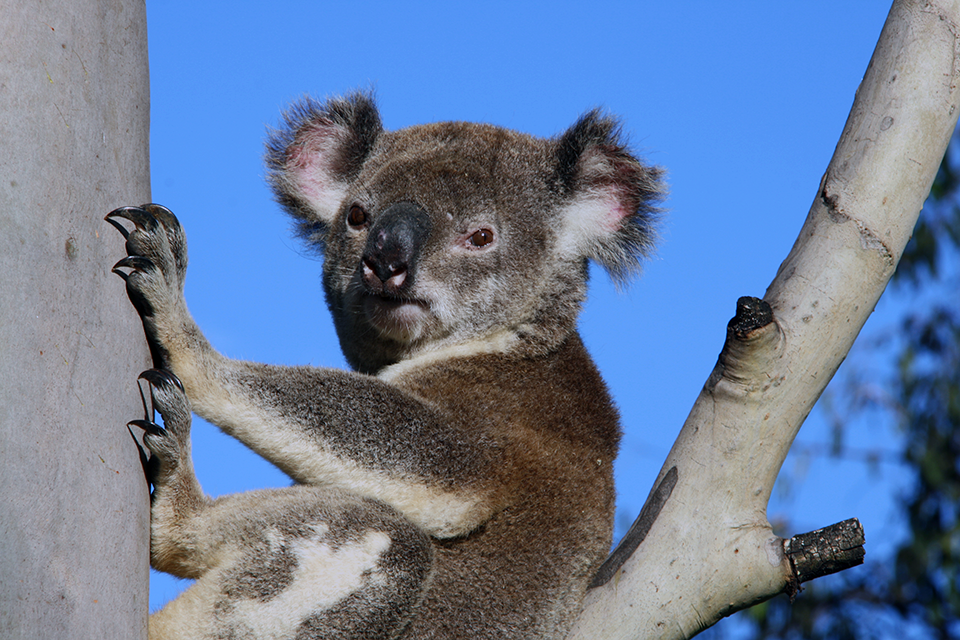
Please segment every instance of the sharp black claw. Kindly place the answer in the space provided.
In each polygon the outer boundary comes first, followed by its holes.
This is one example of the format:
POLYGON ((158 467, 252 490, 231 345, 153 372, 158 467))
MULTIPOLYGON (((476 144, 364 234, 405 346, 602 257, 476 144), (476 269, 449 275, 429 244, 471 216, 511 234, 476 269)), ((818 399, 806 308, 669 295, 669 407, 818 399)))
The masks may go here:
POLYGON ((166 435, 166 431, 157 424, 151 421, 138 419, 129 421, 127 426, 134 426, 138 427, 151 435, 162 436, 166 435))
POLYGON ((164 371, 159 369, 150 369, 142 372, 138 377, 138 379, 142 379, 147 381, 153 385, 158 386, 164 383, 169 382, 169 378, 166 376, 164 371))
POLYGON ((115 273, 120 267, 129 268, 142 271, 156 268, 154 262, 148 258, 134 255, 132 256, 128 256, 122 259, 115 264, 112 269, 115 273))
POLYGON ((117 229, 122 235, 125 239, 129 237, 129 231, 120 223, 111 216, 112 212, 105 217, 105 220, 117 229))
POLYGON ((161 205, 152 203, 141 205, 141 208, 153 216, 168 229, 173 229, 180 226, 177 218, 170 209, 161 205))
POLYGON ((129 220, 139 227, 153 232, 160 224, 156 217, 149 212, 140 207, 127 206, 116 209, 110 212, 105 218, 109 221, 113 218, 123 218, 129 220))
POLYGON ((159 386, 162 384, 173 384, 184 392, 184 388, 180 380, 171 372, 161 369, 151 369, 145 371, 140 374, 139 379, 143 379, 155 386, 159 386))

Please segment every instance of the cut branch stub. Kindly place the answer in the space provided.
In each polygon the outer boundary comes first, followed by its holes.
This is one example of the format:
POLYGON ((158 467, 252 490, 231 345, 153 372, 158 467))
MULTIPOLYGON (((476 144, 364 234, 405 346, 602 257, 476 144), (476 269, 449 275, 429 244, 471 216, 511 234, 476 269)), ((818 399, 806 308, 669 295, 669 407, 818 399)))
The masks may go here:
POLYGON ((736 314, 728 323, 727 336, 716 366, 707 383, 707 388, 713 391, 724 376, 731 382, 745 386, 744 390, 753 391, 759 387, 765 387, 769 381, 769 373, 774 370, 774 362, 782 353, 782 334, 776 323, 772 307, 764 300, 749 295, 738 298, 736 314))
POLYGON ((738 298, 736 315, 728 324, 728 329, 741 339, 747 338, 750 332, 770 324, 773 320, 773 313, 769 304, 763 300, 749 295, 738 298))
POLYGON ((792 599, 799 590, 800 583, 847 569, 862 564, 865 553, 864 546, 865 540, 863 527, 857 518, 853 518, 824 528, 798 535, 784 541, 784 552, 789 559, 793 573, 793 579, 787 587, 787 593, 792 599))

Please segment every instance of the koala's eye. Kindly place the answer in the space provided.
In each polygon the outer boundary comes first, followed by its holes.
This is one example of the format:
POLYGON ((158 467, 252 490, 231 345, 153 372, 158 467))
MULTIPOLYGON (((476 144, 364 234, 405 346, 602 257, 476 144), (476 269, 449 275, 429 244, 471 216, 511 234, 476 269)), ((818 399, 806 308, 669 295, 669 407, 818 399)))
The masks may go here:
POLYGON ((350 207, 347 217, 347 222, 351 227, 358 228, 364 226, 367 222, 368 219, 367 214, 361 206, 355 204, 350 207))
POLYGON ((469 239, 471 244, 475 247, 483 247, 493 242, 494 236, 493 232, 489 229, 479 229, 472 234, 469 239))

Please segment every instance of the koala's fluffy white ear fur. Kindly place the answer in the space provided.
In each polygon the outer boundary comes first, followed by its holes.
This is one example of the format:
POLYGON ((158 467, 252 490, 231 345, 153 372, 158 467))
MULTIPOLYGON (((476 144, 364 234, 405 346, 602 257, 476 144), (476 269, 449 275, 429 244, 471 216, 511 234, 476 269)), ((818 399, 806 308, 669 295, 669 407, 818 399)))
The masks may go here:
POLYGON ((285 125, 282 130, 272 132, 268 139, 266 159, 270 173, 269 177, 279 202, 299 220, 301 234, 315 241, 321 240, 327 226, 332 223, 346 194, 346 187, 356 176, 383 129, 379 115, 371 96, 359 93, 342 99, 335 99, 322 103, 306 97, 285 113, 285 125))
POLYGON ((588 113, 557 139, 555 154, 557 165, 556 179, 562 192, 570 199, 560 210, 562 230, 557 246, 562 259, 593 259, 605 268, 616 281, 621 281, 640 268, 640 258, 647 254, 654 244, 653 228, 658 209, 655 204, 664 196, 661 168, 644 166, 629 153, 620 133, 617 121, 595 110, 588 113))

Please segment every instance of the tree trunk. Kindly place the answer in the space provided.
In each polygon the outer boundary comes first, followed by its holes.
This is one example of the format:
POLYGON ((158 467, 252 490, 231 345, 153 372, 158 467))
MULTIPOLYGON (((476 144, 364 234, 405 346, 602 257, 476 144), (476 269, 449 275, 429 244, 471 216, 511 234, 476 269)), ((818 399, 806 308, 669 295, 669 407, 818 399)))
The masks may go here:
POLYGON ((572 638, 688 638, 733 612, 795 588, 797 574, 766 518, 767 503, 782 462, 804 419, 841 363, 893 273, 933 181, 958 117, 958 34, 960 30, 960 0, 928 3, 916 0, 895 1, 835 152, 798 238, 765 295, 767 306, 754 299, 743 299, 716 367, 707 381, 659 475, 651 504, 662 505, 652 522, 646 517, 644 542, 609 580, 591 591, 572 638), (755 315, 748 307, 765 306, 755 315))
POLYGON ((119 254, 118 237, 103 220, 104 213, 121 204, 149 201, 149 98, 145 6, 140 0, 76 0, 58 3, 35 0, 1 0, 0 5, 0 335, 0 637, 6 639, 145 638, 148 576, 148 494, 136 443, 124 423, 143 414, 135 377, 149 363, 140 325, 109 269, 119 254))

